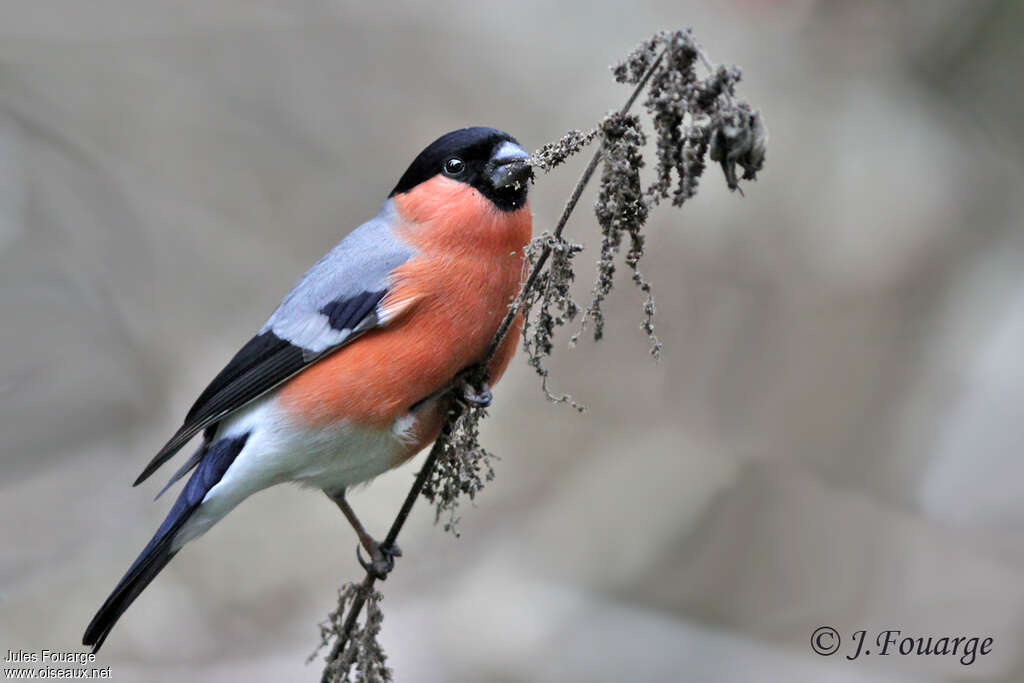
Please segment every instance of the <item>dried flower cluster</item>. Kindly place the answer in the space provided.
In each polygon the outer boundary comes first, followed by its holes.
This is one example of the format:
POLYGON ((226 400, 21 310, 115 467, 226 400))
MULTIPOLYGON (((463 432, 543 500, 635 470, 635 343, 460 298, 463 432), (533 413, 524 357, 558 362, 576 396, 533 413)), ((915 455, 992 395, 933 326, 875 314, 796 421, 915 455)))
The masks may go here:
POLYGON ((595 340, 602 339, 605 321, 602 305, 614 285, 615 261, 625 236, 629 236, 629 247, 624 261, 633 270, 633 280, 645 295, 643 328, 650 339, 652 354, 657 355, 661 346, 654 334, 653 325, 654 307, 650 285, 637 269, 644 250, 644 236, 642 232, 649 212, 640 177, 644 161, 641 149, 647 140, 641 130, 639 116, 615 113, 605 118, 600 127, 602 143, 603 166, 598 197, 595 203, 595 215, 602 232, 602 241, 592 298, 584 317, 584 326, 589 319, 594 322, 593 335, 595 340))
POLYGON ((562 138, 557 141, 545 144, 531 156, 530 163, 534 168, 547 172, 556 167, 589 145, 597 135, 599 129, 595 128, 585 132, 574 130, 568 131, 562 138))
POLYGON ((651 79, 645 107, 652 117, 657 137, 657 178, 647 190, 653 204, 672 195, 673 206, 680 206, 695 194, 698 181, 704 170, 704 158, 709 151, 711 160, 721 163, 730 190, 738 190, 736 166, 743 167, 743 180, 754 180, 763 166, 765 155, 766 131, 759 114, 746 103, 735 98, 735 90, 742 74, 737 67, 711 69, 690 30, 662 33, 637 47, 623 63, 612 69, 619 82, 636 83, 636 73, 642 73, 662 55, 662 61, 651 79), (703 61, 710 72, 704 79, 698 78, 695 68, 698 60, 703 61))
POLYGON ((730 189, 739 189, 735 166, 739 165, 743 170, 742 180, 752 180, 756 178, 756 174, 763 166, 767 133, 758 111, 752 111, 748 103, 742 102, 727 110, 719 111, 711 130, 710 143, 710 158, 720 163, 725 174, 730 189))
POLYGON ((457 511, 460 500, 464 495, 472 502, 485 483, 494 479, 493 460, 497 457, 479 444, 479 423, 487 414, 484 408, 476 406, 467 406, 460 414, 444 438, 443 450, 423 488, 423 494, 435 507, 435 523, 445 516, 444 529, 459 537, 457 511))
MULTIPOLYGON (((657 60, 660 53, 660 49, 667 32, 661 32, 637 45, 625 59, 611 68, 614 79, 618 82, 635 85, 640 83, 657 60)), ((689 29, 677 33, 690 33, 689 29)))
MULTIPOLYGON (((595 341, 602 339, 605 323, 603 304, 613 288, 617 257, 627 236, 628 246, 624 259, 643 298, 641 327, 649 339, 651 354, 658 357, 661 346, 654 332, 655 307, 651 285, 638 268, 644 252, 643 228, 650 210, 666 198, 677 208, 695 195, 707 156, 721 164, 729 189, 738 190, 737 165, 743 169, 742 179, 753 180, 764 164, 766 132, 759 114, 734 96, 741 74, 738 68, 711 68, 689 29, 660 33, 638 45, 625 60, 611 69, 617 81, 648 88, 644 105, 652 120, 656 143, 655 179, 644 189, 641 181, 645 136, 638 116, 617 112, 608 115, 596 129, 587 133, 572 130, 560 140, 543 146, 531 160, 536 168, 547 171, 565 161, 596 137, 600 139, 601 185, 594 211, 603 235, 591 300, 582 318, 581 330, 569 340, 574 345, 587 324, 592 322, 595 341), (708 75, 701 79, 696 71, 699 62, 708 66, 708 75)), ((554 328, 573 319, 578 307, 568 291, 575 274, 568 263, 556 270, 554 262, 537 280, 541 285, 522 300, 527 323, 524 329, 524 344, 530 363, 543 378, 543 389, 550 399, 565 400, 548 392, 544 359, 551 351, 554 328), (570 311, 571 315, 552 315, 551 311, 570 311)))
POLYGON ((328 646, 332 640, 341 635, 347 610, 360 594, 365 592, 366 622, 361 626, 356 624, 348 636, 343 647, 329 656, 322 680, 331 683, 387 683, 393 680, 391 669, 386 666, 387 656, 378 640, 383 620, 380 602, 383 598, 381 593, 355 583, 348 583, 340 589, 337 607, 320 626, 321 643, 308 659, 307 663, 313 660, 321 649, 328 646))
POLYGON ((575 275, 571 260, 583 250, 583 246, 545 232, 531 242, 526 249, 526 264, 536 263, 540 253, 547 249, 550 254, 550 262, 547 269, 539 273, 534 287, 523 298, 524 323, 521 336, 528 363, 542 379, 542 389, 548 399, 555 402, 565 402, 582 412, 583 406, 579 404, 568 394, 551 394, 548 385, 549 372, 544 365, 544 359, 551 355, 553 348, 552 340, 557 328, 576 318, 579 308, 569 291, 575 275))
MULTIPOLYGON (((701 99, 695 67, 699 51, 689 32, 680 31, 663 37, 658 45, 664 44, 663 66, 652 77, 645 106, 652 116, 657 142, 657 176, 646 192, 653 204, 672 194, 673 206, 680 206, 696 192, 698 181, 704 170, 704 159, 707 149, 706 132, 697 125, 688 126, 686 122, 694 122, 710 103, 701 99), (673 170, 676 175, 676 188, 673 193, 673 170)), ((647 54, 642 62, 651 57, 647 54)))

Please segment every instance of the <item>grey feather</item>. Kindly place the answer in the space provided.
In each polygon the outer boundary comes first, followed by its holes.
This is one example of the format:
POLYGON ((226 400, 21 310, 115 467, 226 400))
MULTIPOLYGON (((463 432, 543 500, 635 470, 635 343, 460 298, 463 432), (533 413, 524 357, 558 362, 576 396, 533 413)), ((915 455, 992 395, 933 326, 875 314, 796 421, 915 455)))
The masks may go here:
POLYGON ((390 272, 408 260, 414 253, 413 249, 399 240, 392 230, 396 213, 392 201, 388 199, 378 215, 355 230, 312 267, 285 298, 260 332, 272 331, 276 336, 315 354, 341 343, 352 333, 352 329, 335 329, 321 309, 337 299, 356 297, 361 293, 388 290, 390 272))

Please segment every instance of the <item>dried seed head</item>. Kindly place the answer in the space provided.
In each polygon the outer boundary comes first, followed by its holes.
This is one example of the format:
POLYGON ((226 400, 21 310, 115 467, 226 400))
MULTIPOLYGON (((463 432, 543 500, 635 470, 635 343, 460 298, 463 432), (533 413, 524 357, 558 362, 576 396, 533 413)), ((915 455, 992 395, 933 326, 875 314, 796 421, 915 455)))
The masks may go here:
POLYGON ((689 125, 698 114, 695 103, 698 98, 698 83, 695 67, 699 53, 698 48, 689 31, 679 31, 672 33, 664 33, 660 36, 664 51, 662 63, 651 79, 645 107, 652 116, 657 144, 656 178, 647 190, 651 203, 655 204, 672 194, 674 205, 679 206, 695 194, 703 166, 702 160, 706 149, 702 133, 689 125))
POLYGON ((338 604, 325 621, 319 625, 321 642, 317 650, 307 659, 307 663, 311 662, 319 651, 343 634, 344 623, 348 610, 357 597, 366 592, 364 605, 366 610, 363 625, 357 624, 349 634, 344 647, 338 652, 333 652, 327 663, 324 678, 332 683, 387 683, 392 681, 392 671, 386 664, 387 656, 378 640, 383 620, 380 602, 383 598, 380 592, 365 589, 362 584, 348 583, 339 590, 338 604))
POLYGON ((424 486, 423 495, 435 505, 435 524, 445 517, 444 529, 458 537, 458 507, 464 496, 472 502, 486 483, 494 479, 493 462, 497 457, 479 444, 479 423, 486 415, 486 410, 481 407, 471 406, 463 410, 447 435, 443 451, 424 486))
POLYGON ((618 82, 635 85, 640 82, 658 56, 663 36, 660 33, 650 39, 641 43, 621 62, 611 67, 614 79, 618 82))
POLYGON ((734 106, 720 111, 712 122, 710 144, 710 158, 720 163, 730 189, 736 190, 739 186, 736 171, 737 164, 743 169, 742 180, 756 180, 756 173, 762 169, 765 158, 767 133, 759 112, 753 111, 746 102, 740 102, 734 106))
POLYGON ((648 215, 648 208, 640 178, 640 171, 644 165, 641 149, 646 140, 640 126, 639 116, 614 113, 605 118, 601 125, 603 166, 595 213, 602 235, 602 243, 591 301, 584 314, 583 325, 592 320, 594 340, 599 340, 603 337, 604 321, 603 303, 614 285, 615 261, 625 235, 631 241, 624 261, 634 272, 634 281, 646 295, 645 310, 650 310, 650 315, 645 315, 644 328, 651 340, 652 352, 661 347, 653 333, 653 303, 649 286, 637 269, 644 250, 644 238, 642 231, 648 215))
POLYGON ((535 168, 547 172, 561 164, 571 156, 576 154, 592 142, 598 133, 597 128, 584 132, 575 129, 567 132, 560 140, 545 144, 530 157, 529 164, 535 168))
POLYGON ((532 271, 545 249, 550 252, 547 269, 540 274, 532 290, 526 293, 521 309, 524 321, 522 332, 523 347, 529 363, 541 378, 541 387, 547 399, 559 403, 568 403, 581 412, 585 408, 567 394, 553 394, 548 387, 548 371, 544 365, 544 359, 551 355, 553 348, 552 339, 557 328, 576 318, 579 309, 570 291, 575 275, 571 260, 583 249, 582 245, 573 243, 545 232, 531 242, 526 249, 526 263, 532 271))

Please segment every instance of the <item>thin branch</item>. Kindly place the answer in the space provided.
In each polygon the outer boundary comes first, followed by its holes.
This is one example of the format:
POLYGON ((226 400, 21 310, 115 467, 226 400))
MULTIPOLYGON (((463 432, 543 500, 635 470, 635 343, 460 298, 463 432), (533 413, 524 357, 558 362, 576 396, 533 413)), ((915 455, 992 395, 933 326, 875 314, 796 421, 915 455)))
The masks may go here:
MULTIPOLYGON (((385 544, 393 545, 406 521, 416 500, 422 491, 434 468, 438 458, 443 451, 453 425, 462 411, 462 406, 454 401, 449 417, 440 437, 436 440, 422 468, 419 472, 400 509, 386 537, 385 544)), ((326 660, 328 662, 321 679, 321 683, 331 683, 333 673, 330 664, 339 658, 351 635, 368 596, 372 593, 377 578, 368 571, 359 590, 353 601, 341 631, 326 660)))

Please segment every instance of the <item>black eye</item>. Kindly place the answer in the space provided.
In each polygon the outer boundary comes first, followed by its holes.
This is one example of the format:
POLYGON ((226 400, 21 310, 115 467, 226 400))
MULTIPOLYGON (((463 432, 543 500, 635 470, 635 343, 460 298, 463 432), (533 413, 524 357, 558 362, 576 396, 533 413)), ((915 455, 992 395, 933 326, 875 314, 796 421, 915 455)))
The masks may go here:
POLYGON ((444 171, 447 175, 456 176, 462 173, 465 168, 465 163, 459 157, 452 157, 445 162, 444 167, 444 171))

